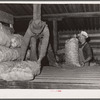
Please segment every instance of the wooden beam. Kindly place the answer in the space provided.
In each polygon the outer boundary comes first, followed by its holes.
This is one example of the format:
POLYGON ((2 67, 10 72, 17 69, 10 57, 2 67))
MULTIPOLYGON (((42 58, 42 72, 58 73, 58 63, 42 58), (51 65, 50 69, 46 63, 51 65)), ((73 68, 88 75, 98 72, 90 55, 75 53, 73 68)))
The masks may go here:
MULTIPOLYGON (((100 12, 80 12, 76 13, 66 13, 52 14, 45 14, 41 16, 46 19, 53 18, 59 18, 72 17, 100 17, 100 12)), ((25 16, 14 16, 14 18, 32 18, 32 15, 27 15, 25 16)))
POLYGON ((43 20, 53 21, 54 20, 58 21, 62 21, 63 18, 62 17, 58 18, 45 18, 44 16, 43 20))
POLYGON ((14 16, 15 19, 19 19, 28 18, 28 19, 33 17, 33 15, 26 15, 22 16, 14 16))
MULTIPOLYGON (((33 16, 31 15, 27 15, 23 16, 14 16, 15 20, 17 21, 22 19, 23 20, 29 20, 33 18, 33 16)), ((64 17, 56 18, 48 18, 42 17, 42 20, 52 21, 56 19, 57 21, 61 21, 63 18, 64 17)))
POLYGON ((54 14, 49 14, 43 15, 43 17, 48 18, 52 18, 65 17, 100 17, 100 12, 79 12, 77 13, 68 13, 54 14))
POLYGON ((10 24, 14 24, 13 17, 13 15, 7 13, 2 11, 0 11, 0 21, 6 23, 10 24))

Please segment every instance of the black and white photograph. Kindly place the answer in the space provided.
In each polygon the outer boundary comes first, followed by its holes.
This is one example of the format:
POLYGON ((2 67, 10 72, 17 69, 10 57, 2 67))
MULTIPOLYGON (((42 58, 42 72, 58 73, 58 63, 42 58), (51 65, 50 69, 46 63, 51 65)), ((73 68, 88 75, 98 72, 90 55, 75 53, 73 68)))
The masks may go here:
POLYGON ((56 3, 52 4, 46 3, 48 4, 38 3, 26 3, 0 3, 0 89, 53 89, 57 89, 59 93, 63 90, 60 89, 87 89, 85 90, 92 89, 100 89, 100 3, 93 4, 77 3, 61 3, 56 4, 56 3))

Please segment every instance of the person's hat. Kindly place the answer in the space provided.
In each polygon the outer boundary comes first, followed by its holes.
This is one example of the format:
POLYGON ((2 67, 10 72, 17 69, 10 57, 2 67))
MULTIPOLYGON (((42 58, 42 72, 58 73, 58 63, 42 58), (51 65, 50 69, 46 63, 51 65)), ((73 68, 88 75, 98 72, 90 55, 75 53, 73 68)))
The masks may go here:
POLYGON ((80 35, 86 36, 84 37, 88 38, 88 36, 87 32, 83 31, 82 32, 81 30, 80 35))
POLYGON ((35 20, 31 20, 29 23, 30 30, 34 33, 38 34, 42 32, 46 24, 46 23, 40 20, 41 19, 37 19, 35 20))

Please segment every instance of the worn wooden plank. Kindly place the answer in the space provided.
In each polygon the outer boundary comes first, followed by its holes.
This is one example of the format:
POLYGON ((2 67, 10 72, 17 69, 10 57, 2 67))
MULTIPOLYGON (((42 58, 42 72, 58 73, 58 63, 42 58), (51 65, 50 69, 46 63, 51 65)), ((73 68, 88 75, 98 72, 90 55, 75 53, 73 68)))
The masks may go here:
MULTIPOLYGON (((72 31, 71 30, 69 31, 61 31, 57 33, 60 35, 68 35, 79 34, 79 31, 74 31, 76 30, 72 31)), ((97 35, 100 34, 100 30, 84 30, 89 34, 90 34, 91 37, 92 35, 95 36, 96 36, 97 33, 97 35)))
MULTIPOLYGON (((50 14, 46 14, 42 15, 42 17, 47 19, 52 18, 59 18, 62 17, 60 18, 65 17, 71 17, 69 18, 73 17, 72 18, 80 17, 84 18, 82 17, 100 17, 100 12, 76 12, 74 13, 64 13, 50 14)), ((13 16, 16 18, 32 18, 32 15, 26 15, 24 16, 13 16)))
MULTIPOLYGON (((40 82, 35 82, 33 83, 31 82, 30 84, 31 84, 30 87, 35 89, 100 89, 100 86, 97 85, 96 84, 94 85, 94 84, 85 84, 83 83, 83 84, 82 83, 81 84, 77 84, 77 83, 75 84, 75 83, 73 84, 72 83, 70 84, 70 83, 64 84, 63 82, 62 83, 58 83, 58 82, 51 82, 50 84, 49 82, 41 82, 41 85, 40 82)), ((52 92, 53 90, 50 90, 52 92)), ((60 91, 57 91, 57 92, 60 92, 60 91)), ((56 90, 55 91, 56 91, 56 90)))
POLYGON ((69 68, 64 69, 59 67, 46 66, 44 67, 43 68, 41 74, 34 79, 35 80, 27 81, 18 81, 14 82, 16 81, 10 82, 2 81, 1 79, 0 84, 0 88, 19 89, 27 89, 25 88, 30 89, 100 89, 100 66, 83 67, 81 68, 71 68, 67 66, 69 68))
POLYGON ((39 87, 39 82, 44 83, 44 87, 42 83, 42 87, 43 86, 42 88, 65 88, 65 89, 70 88, 100 88, 100 75, 99 77, 100 72, 99 74, 100 67, 96 67, 95 69, 95 65, 94 67, 81 68, 71 69, 65 69, 50 67, 52 68, 48 67, 45 67, 43 71, 40 76, 36 77, 35 81, 34 79, 33 82, 37 83, 38 81, 38 85, 39 87), (57 86, 54 85, 58 84, 57 85, 57 86), (48 82, 48 86, 47 84, 48 82), (50 85, 51 83, 51 87, 50 85), (61 86, 62 84, 62 87, 61 86))
POLYGON ((0 11, 0 21, 3 22, 10 24, 14 24, 13 15, 7 13, 2 11, 0 11))
MULTIPOLYGON (((89 45, 93 48, 100 48, 100 44, 91 44, 89 45)), ((59 46, 59 48, 64 48, 65 46, 65 44, 64 43, 60 43, 59 46)))
POLYGON ((9 86, 7 83, 8 82, 2 82, 2 85, 0 85, 0 89, 100 89, 100 86, 98 84, 86 83, 66 83, 66 84, 62 82, 15 82, 13 85, 11 81, 9 86), (7 85, 4 85, 5 84, 7 85))
POLYGON ((52 18, 53 17, 57 17, 55 18, 60 17, 100 17, 100 12, 77 12, 73 13, 63 13, 59 14, 61 13, 55 14, 44 14, 43 17, 52 18))
MULTIPOLYGON (((74 34, 71 35, 66 32, 66 34, 64 35, 59 33, 59 37, 63 38, 67 38, 73 35, 74 34)), ((90 35, 88 36, 92 38, 93 37, 100 37, 100 33, 96 33, 92 34, 88 34, 90 35)))
MULTIPOLYGON (((94 40, 90 40, 90 43, 100 43, 100 40, 96 40, 98 39, 94 40)), ((66 39, 61 39, 63 40, 59 41, 59 43, 65 43, 66 39)))

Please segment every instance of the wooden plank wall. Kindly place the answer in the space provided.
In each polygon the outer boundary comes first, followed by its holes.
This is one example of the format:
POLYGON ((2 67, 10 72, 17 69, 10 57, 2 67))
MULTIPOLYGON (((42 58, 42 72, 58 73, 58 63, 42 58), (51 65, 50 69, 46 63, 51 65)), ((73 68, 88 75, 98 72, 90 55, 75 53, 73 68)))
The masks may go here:
MULTIPOLYGON (((95 30, 97 29, 93 30, 84 30, 89 34, 90 40, 89 42, 91 47, 92 47, 93 51, 94 57, 96 60, 100 60, 100 30, 95 30)), ((59 31, 58 33, 59 37, 58 41, 59 39, 59 49, 60 49, 64 48, 65 44, 65 41, 70 38, 70 36, 74 34, 78 34, 80 32, 75 30, 74 31, 72 30, 68 31, 59 31)))

